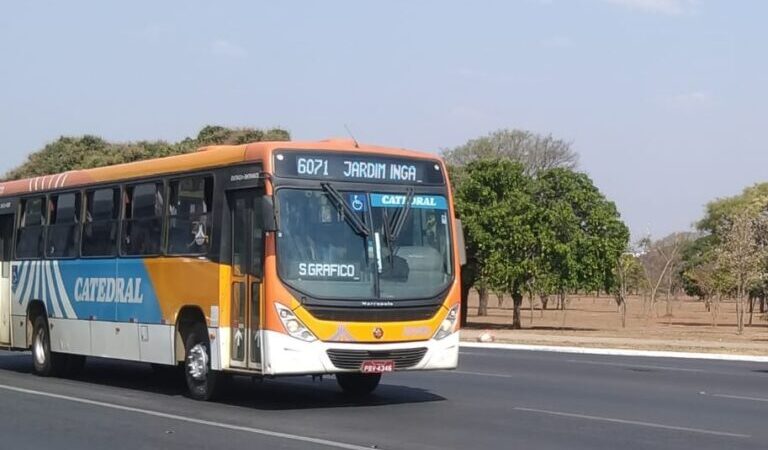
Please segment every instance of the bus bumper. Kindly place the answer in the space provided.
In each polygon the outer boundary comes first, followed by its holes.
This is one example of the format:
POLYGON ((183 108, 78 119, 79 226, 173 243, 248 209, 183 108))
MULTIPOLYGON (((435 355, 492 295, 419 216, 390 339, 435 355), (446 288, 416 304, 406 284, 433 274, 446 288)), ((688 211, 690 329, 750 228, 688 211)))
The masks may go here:
POLYGON ((458 363, 459 343, 459 331, 440 340, 431 339, 427 341, 383 344, 326 342, 317 341, 308 343, 281 333, 270 331, 264 331, 263 339, 265 363, 263 373, 269 375, 321 374, 343 372, 355 372, 359 369, 345 368, 340 368, 332 362, 329 352, 338 351, 405 351, 421 349, 426 349, 424 355, 417 363, 406 368, 398 368, 396 363, 396 371, 411 370, 426 370, 455 369, 458 363))

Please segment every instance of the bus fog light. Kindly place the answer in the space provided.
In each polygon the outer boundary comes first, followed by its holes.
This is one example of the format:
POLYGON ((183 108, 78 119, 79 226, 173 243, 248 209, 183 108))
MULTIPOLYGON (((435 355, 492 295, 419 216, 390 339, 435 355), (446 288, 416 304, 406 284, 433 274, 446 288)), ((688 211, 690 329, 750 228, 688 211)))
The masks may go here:
POLYGON ((312 342, 318 339, 309 330, 296 316, 290 309, 279 303, 275 303, 276 310, 286 332, 293 337, 308 342, 312 342))
POLYGON ((459 304, 456 304, 451 308, 435 334, 433 339, 440 340, 452 334, 456 330, 458 322, 458 314, 459 304))

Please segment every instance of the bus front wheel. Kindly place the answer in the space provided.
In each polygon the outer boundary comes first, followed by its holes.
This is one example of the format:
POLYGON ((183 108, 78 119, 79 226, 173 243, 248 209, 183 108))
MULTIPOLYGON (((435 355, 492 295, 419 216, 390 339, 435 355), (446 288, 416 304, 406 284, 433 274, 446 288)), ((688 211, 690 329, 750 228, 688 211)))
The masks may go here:
POLYGON ((41 315, 36 318, 33 323, 32 352, 34 373, 40 376, 48 377, 62 374, 66 367, 67 360, 65 355, 57 353, 51 351, 48 323, 45 317, 41 315))
POLYGON ((208 337, 207 328, 201 324, 197 324, 187 335, 185 342, 185 361, 184 365, 186 382, 189 394, 193 399, 206 401, 213 400, 218 395, 220 374, 211 369, 210 352, 210 343, 208 337))
POLYGON ((363 396, 369 394, 375 390, 379 384, 381 379, 381 374, 346 373, 336 373, 336 379, 339 386, 340 386, 344 393, 356 396, 363 396))

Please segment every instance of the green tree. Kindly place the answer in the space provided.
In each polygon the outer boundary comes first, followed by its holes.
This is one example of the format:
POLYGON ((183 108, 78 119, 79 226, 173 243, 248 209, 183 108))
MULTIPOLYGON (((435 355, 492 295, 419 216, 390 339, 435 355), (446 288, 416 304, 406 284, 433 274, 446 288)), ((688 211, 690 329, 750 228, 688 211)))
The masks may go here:
POLYGON ((533 179, 525 174, 524 166, 507 160, 497 161, 480 160, 469 164, 466 168, 466 177, 456 189, 456 205, 461 216, 468 239, 473 243, 478 269, 478 279, 493 289, 511 294, 514 308, 512 328, 521 328, 520 310, 526 285, 533 275, 533 256, 536 250, 536 238, 537 210, 534 200, 533 179))
POLYGON ((568 293, 576 290, 595 291, 609 291, 614 283, 616 261, 627 248, 629 233, 614 204, 606 199, 586 174, 563 168, 553 168, 541 172, 536 180, 535 203, 540 210, 537 236, 540 245, 536 272, 546 274, 547 283, 560 298, 561 308, 565 309, 568 293))
MULTIPOLYGON (((472 140, 458 147, 444 150, 442 154, 447 163, 454 191, 461 183, 467 166, 471 162, 485 160, 490 161, 507 160, 521 164, 526 175, 531 175, 550 168, 559 167, 576 168, 578 161, 578 154, 572 150, 570 143, 547 135, 537 134, 529 131, 512 129, 502 129, 472 140)), ((480 305, 477 315, 483 315, 487 308, 488 294, 487 284, 480 277, 481 271, 479 266, 480 262, 475 256, 470 236, 467 236, 467 265, 462 268, 462 324, 466 326, 468 294, 472 287, 476 288, 480 297, 480 305)), ((529 289, 537 289, 545 283, 544 276, 537 276, 534 283, 529 285, 529 289)), ((545 295, 541 301, 547 301, 545 295)))
POLYGON ((681 252, 681 256, 682 262, 679 270, 679 274, 684 292, 691 297, 697 297, 706 303, 716 291, 711 277, 703 277, 704 274, 698 271, 699 268, 706 266, 713 261, 713 252, 716 243, 715 236, 711 234, 707 234, 691 240, 685 244, 681 252))
POLYGON ((733 217, 743 212, 755 214, 768 210, 768 183, 760 183, 749 187, 745 188, 741 194, 735 196, 717 199, 708 203, 706 209, 704 217, 698 222, 697 227, 702 231, 712 234, 717 238, 720 232, 723 227, 729 227, 733 217))
POLYGON ((197 138, 187 138, 175 143, 169 143, 162 141, 142 141, 127 143, 110 143, 99 137, 88 135, 80 137, 62 137, 28 156, 26 161, 6 174, 5 179, 10 180, 57 173, 70 170, 91 168, 187 153, 205 145, 224 144, 240 144, 248 142, 283 140, 291 140, 288 131, 277 128, 265 130, 250 128, 227 128, 219 126, 206 126, 198 134, 197 138))

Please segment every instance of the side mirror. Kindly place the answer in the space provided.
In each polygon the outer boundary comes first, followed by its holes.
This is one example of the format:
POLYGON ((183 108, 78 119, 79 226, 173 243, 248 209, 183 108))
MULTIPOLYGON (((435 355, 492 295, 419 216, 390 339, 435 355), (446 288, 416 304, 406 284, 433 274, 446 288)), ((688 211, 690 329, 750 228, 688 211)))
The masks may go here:
POLYGON ((456 238, 458 248, 457 249, 461 267, 467 264, 466 246, 462 223, 460 219, 454 219, 456 235, 457 239, 456 238))
POLYGON ((261 197, 261 214, 263 222, 263 231, 279 231, 279 223, 276 209, 274 203, 273 197, 265 195, 261 197))

